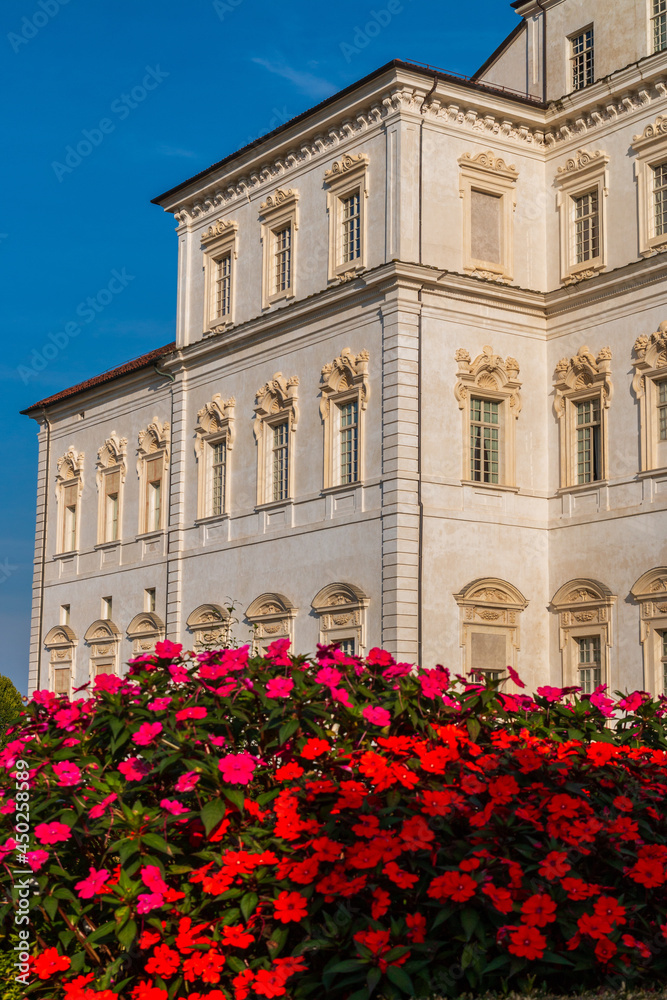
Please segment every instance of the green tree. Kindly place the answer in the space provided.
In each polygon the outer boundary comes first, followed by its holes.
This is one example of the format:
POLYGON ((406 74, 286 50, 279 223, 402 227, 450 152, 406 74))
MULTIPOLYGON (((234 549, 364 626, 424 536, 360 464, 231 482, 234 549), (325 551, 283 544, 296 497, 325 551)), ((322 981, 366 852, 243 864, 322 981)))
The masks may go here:
POLYGON ((4 745, 7 740, 6 731, 16 720, 23 708, 23 701, 20 694, 10 679, 0 674, 0 747, 4 745))

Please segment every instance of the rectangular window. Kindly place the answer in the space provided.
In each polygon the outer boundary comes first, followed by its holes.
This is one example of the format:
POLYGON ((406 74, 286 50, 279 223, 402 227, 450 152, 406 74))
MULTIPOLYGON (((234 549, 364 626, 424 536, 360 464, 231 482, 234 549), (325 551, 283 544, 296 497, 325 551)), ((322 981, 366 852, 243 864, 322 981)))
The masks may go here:
POLYGON ((104 620, 110 620, 112 616, 112 597, 103 597, 101 601, 101 618, 104 620))
POLYGON ((114 472, 112 473, 107 473, 104 478, 104 488, 105 492, 104 501, 104 513, 105 523, 104 542, 115 541, 119 538, 119 504, 120 472, 114 472))
POLYGON ((597 190, 573 198, 575 251, 575 262, 579 264, 600 257, 600 226, 598 196, 597 190))
POLYGON ((657 383, 658 426, 659 426, 659 439, 663 441, 667 440, 667 379, 657 383))
POLYGON ((274 250, 273 295, 290 290, 292 282, 292 263, 291 259, 292 239, 292 229, 290 225, 273 232, 274 250))
POLYGON ((211 512, 212 516, 223 515, 225 508, 226 470, 226 442, 222 441, 211 445, 211 512))
POLYGON ((161 505, 163 457, 146 461, 146 498, 145 531, 155 531, 161 529, 161 505))
POLYGON ((472 670, 482 671, 493 679, 498 679, 505 675, 507 656, 507 643, 505 635, 479 632, 472 632, 470 638, 471 643, 470 652, 471 661, 470 666, 472 670))
POLYGON ((663 631, 661 634, 661 654, 662 670, 663 694, 667 696, 667 631, 663 631))
POLYGON ((499 431, 500 403, 476 398, 471 398, 470 425, 471 441, 470 445, 471 463, 471 480, 482 482, 499 483, 499 431))
POLYGON ((653 53, 657 53, 667 48, 667 0, 652 0, 652 14, 651 18, 653 49, 653 53))
POLYGON ((342 264, 353 262, 361 257, 361 225, 360 202, 360 192, 357 191, 346 196, 341 199, 342 247, 342 264))
POLYGON ((73 551, 77 548, 77 511, 79 487, 78 482, 70 485, 64 486, 63 491, 64 510, 63 531, 63 540, 62 551, 66 552, 73 551))
POLYGON ((654 236, 662 236, 667 234, 667 163, 663 163, 657 165, 652 168, 653 174, 653 220, 654 236))
POLYGON ((96 677, 103 674, 111 674, 115 673, 113 663, 96 663, 94 666, 94 673, 96 677))
POLYGON ((60 625, 70 625, 70 605, 66 604, 61 606, 60 611, 60 625))
POLYGON ((601 646, 599 636, 578 638, 579 666, 579 681, 583 694, 591 694, 602 683, 601 676, 601 646))
POLYGON ((594 35, 593 26, 575 37, 571 38, 572 90, 578 90, 594 83, 594 35))
POLYGON ((602 476, 601 469, 601 435, 600 402, 599 398, 577 403, 577 484, 584 484, 600 480, 602 476))
POLYGON ((225 317, 231 315, 231 278, 232 256, 230 252, 215 261, 215 270, 214 293, 215 298, 213 312, 215 317, 225 317))
POLYGON ((470 206, 471 218, 471 257, 476 260, 490 263, 501 264, 502 260, 502 239, 501 234, 502 212, 502 197, 497 195, 472 189, 470 206))
POLYGON ((156 607, 156 592, 155 588, 149 588, 144 590, 144 610, 148 612, 154 612, 156 607))
POLYGON ((355 638, 351 637, 336 640, 339 648, 342 653, 347 656, 356 656, 356 642, 355 638))
POLYGON ((340 405, 340 484, 356 483, 358 479, 358 401, 354 400, 340 405))
POLYGON ((285 421, 273 427, 272 456, 272 501, 288 499, 288 437, 289 431, 288 422, 285 421))
POLYGON ((65 668, 58 668, 53 671, 54 685, 54 693, 58 695, 65 694, 69 694, 70 686, 70 681, 71 669, 69 665, 65 668))

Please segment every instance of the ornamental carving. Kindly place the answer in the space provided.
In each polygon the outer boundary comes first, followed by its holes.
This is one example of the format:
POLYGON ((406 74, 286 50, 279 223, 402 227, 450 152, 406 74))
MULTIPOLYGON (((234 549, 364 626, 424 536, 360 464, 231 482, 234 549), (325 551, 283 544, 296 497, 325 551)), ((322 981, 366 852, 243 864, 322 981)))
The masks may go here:
POLYGON ((667 136, 667 116, 659 115, 654 122, 647 125, 641 134, 633 136, 633 147, 640 150, 645 144, 650 143, 657 138, 667 136))
POLYGON ((333 583, 320 590, 313 600, 312 609, 319 618, 320 642, 329 643, 354 637, 357 654, 363 649, 365 634, 365 614, 370 601, 363 592, 355 585, 340 583, 333 583))
POLYGON ((522 611, 527 607, 528 602, 517 588, 507 582, 496 579, 485 579, 474 581, 468 585, 459 593, 452 595, 461 608, 473 608, 476 615, 487 611, 489 604, 502 604, 507 609, 522 611))
POLYGON ((194 431, 201 437, 227 430, 227 446, 230 450, 233 445, 233 439, 232 426, 234 417, 235 399, 234 396, 224 402, 220 394, 216 393, 198 412, 198 422, 194 431))
POLYGON ((264 386, 257 390, 255 412, 258 418, 264 418, 283 410, 291 413, 292 427, 296 426, 298 419, 298 410, 297 406, 299 379, 297 375, 285 379, 281 372, 277 372, 264 386))
POLYGON ((256 642, 266 637, 277 638, 288 638, 292 640, 293 621, 297 614, 297 610, 290 600, 283 595, 276 593, 270 594, 265 593, 256 598, 247 609, 245 617, 253 628, 256 642))
POLYGON ((104 444, 98 451, 97 464, 98 468, 107 468, 118 465, 123 465, 126 452, 127 438, 119 438, 114 430, 104 444))
POLYGON ((357 389, 360 408, 366 410, 369 394, 368 365, 369 361, 369 352, 363 348, 356 356, 347 346, 335 360, 324 365, 321 371, 321 386, 322 398, 320 409, 323 417, 327 416, 331 396, 352 389, 357 389))
POLYGON ((144 653, 153 651, 156 643, 164 638, 165 633, 164 622, 155 612, 142 612, 134 617, 128 626, 127 635, 133 644, 133 652, 136 657, 144 653))
POLYGON ((515 179, 518 177, 518 172, 514 164, 509 165, 500 157, 495 156, 491 151, 479 153, 473 156, 470 152, 464 153, 458 160, 459 164, 488 171, 515 179))
POLYGON ((518 381, 519 365, 515 358, 509 357, 505 359, 493 353, 492 347, 484 346, 481 354, 471 362, 469 352, 462 348, 456 350, 455 358, 458 364, 458 379, 454 391, 460 409, 464 409, 470 393, 477 390, 497 392, 508 398, 511 413, 517 418, 521 410, 520 382, 518 381))
POLYGON ((66 452, 57 462, 57 479, 62 482, 78 478, 82 481, 83 475, 84 453, 76 450, 71 444, 66 452))
POLYGON ((204 649, 219 648, 226 644, 229 640, 233 620, 227 610, 215 604, 206 604, 198 607, 187 618, 186 624, 190 632, 194 634, 194 647, 197 652, 204 649))
POLYGON ((558 174, 561 175, 584 170, 591 167, 595 168, 604 165, 608 162, 608 158, 607 154, 599 150, 595 152, 591 153, 586 150, 582 149, 576 152, 573 157, 569 158, 564 165, 558 168, 558 174))
POLYGON ((645 377, 647 373, 653 374, 658 370, 667 367, 667 321, 662 321, 659 326, 657 331, 648 335, 639 335, 634 344, 634 355, 633 364, 635 368, 635 375, 633 379, 633 389, 638 397, 643 396, 645 389, 645 377))
POLYGON ((201 242, 204 244, 234 236, 238 228, 238 223, 219 219, 201 234, 201 242))
POLYGON ((583 345, 574 357, 560 359, 555 368, 555 406, 557 415, 562 417, 564 410, 564 399, 568 393, 591 387, 600 387, 602 403, 606 409, 609 405, 612 395, 612 387, 610 366, 612 355, 610 347, 602 348, 595 357, 587 345, 583 345))
POLYGON ((361 154, 346 154, 338 161, 334 162, 331 168, 325 171, 325 181, 329 183, 335 180, 339 177, 344 176, 357 169, 365 168, 369 162, 369 158, 367 154, 359 153, 361 154))
POLYGON ((263 216, 269 214, 279 209, 288 208, 297 203, 299 196, 297 192, 290 188, 286 191, 279 188, 262 203, 260 207, 260 212, 263 216))
POLYGON ((138 451, 143 456, 149 455, 163 450, 166 456, 168 452, 170 424, 167 422, 162 423, 156 416, 148 427, 140 431, 138 437, 138 451))

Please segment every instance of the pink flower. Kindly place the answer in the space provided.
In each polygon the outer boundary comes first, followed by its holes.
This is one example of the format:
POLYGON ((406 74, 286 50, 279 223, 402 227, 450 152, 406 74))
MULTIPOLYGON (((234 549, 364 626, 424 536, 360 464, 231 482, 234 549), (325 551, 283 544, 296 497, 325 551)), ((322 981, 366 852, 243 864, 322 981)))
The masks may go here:
POLYGON ((613 716, 615 706, 613 700, 603 695, 608 685, 600 685, 595 690, 593 694, 591 694, 589 699, 591 703, 598 708, 605 717, 609 717, 613 716))
POLYGON ((388 680, 409 675, 412 670, 412 665, 407 663, 397 663, 386 668, 382 673, 383 679, 388 680))
POLYGON ((173 699, 170 697, 163 697, 155 699, 148 704, 148 709, 155 711, 161 711, 166 709, 171 703, 173 699))
POLYGON ((132 757, 118 764, 118 769, 128 781, 140 781, 150 770, 147 765, 136 757, 132 757))
POLYGON ((537 687, 537 695, 544 698, 550 703, 559 701, 563 696, 564 690, 560 688, 547 685, 548 686, 537 687))
POLYGON ((54 714, 54 719, 58 728, 62 728, 70 731, 75 728, 75 723, 80 719, 80 710, 75 706, 68 708, 62 709, 54 714))
POLYGON ((132 735, 132 739, 136 744, 144 746, 153 742, 162 731, 163 727, 161 723, 157 722, 152 724, 148 723, 142 724, 137 732, 132 735))
POLYGON ((47 851, 38 849, 37 850, 26 853, 26 860, 33 871, 38 871, 50 857, 49 853, 47 851))
POLYGON ((351 704, 349 694, 346 688, 338 687, 340 688, 331 688, 330 691, 332 699, 346 706, 350 706, 351 704))
POLYGON ((340 671, 334 668, 326 666, 320 669, 316 675, 315 678, 316 683, 333 687, 337 686, 342 679, 342 675, 340 671))
POLYGON ((38 824, 35 828, 35 839, 40 843, 47 845, 67 841, 71 836, 71 830, 69 826, 59 822, 53 822, 48 824, 38 824))
POLYGON ((156 643, 155 650, 156 655, 161 658, 173 658, 178 656, 181 652, 183 648, 182 644, 174 643, 169 639, 156 643))
POLYGON ((141 868, 140 875, 142 881, 146 887, 156 893, 165 894, 168 892, 168 886, 163 880, 160 868, 156 865, 146 865, 141 868))
POLYGON ((290 678, 271 678, 266 685, 266 695, 271 698, 288 697, 294 686, 294 681, 290 678))
POLYGON ((366 706, 362 713, 364 719, 374 725, 385 727, 391 722, 391 715, 389 711, 377 706, 366 706))
POLYGON ((187 807, 183 806, 177 799, 170 800, 165 798, 160 801, 160 806, 168 812, 174 815, 178 815, 189 811, 187 807))
POLYGON ((89 876, 85 879, 75 884, 75 888, 80 898, 88 899, 97 895, 106 883, 110 875, 109 871, 105 869, 97 870, 91 866, 89 876))
POLYGON ((224 781, 231 784, 238 784, 247 785, 251 781, 256 765, 255 760, 247 753, 229 754, 220 760, 218 765, 224 781))
POLYGON ((202 706, 190 706, 176 712, 175 717, 177 721, 182 721, 188 719, 203 719, 207 717, 207 709, 202 706))
POLYGON ((6 855, 11 854, 18 846, 16 841, 12 838, 8 838, 0 847, 0 861, 3 861, 6 855))
POLYGON ((77 766, 69 762, 62 762, 53 765, 53 770, 57 780, 57 784, 62 787, 76 785, 81 782, 81 772, 77 766))
POLYGON ((0 808, 0 814, 8 815, 14 812, 16 807, 16 802, 12 799, 8 799, 0 808))
POLYGON ((622 709, 629 712, 635 712, 643 703, 647 696, 645 692, 635 691, 619 701, 618 705, 622 709))
POLYGON ((188 771, 177 779, 174 790, 180 793, 192 791, 200 779, 200 775, 193 771, 188 771))
POLYGON ((94 679, 94 688, 95 692, 108 692, 114 694, 118 692, 123 686, 123 679, 113 674, 97 674, 94 679))
POLYGON ((51 690, 36 690, 31 697, 33 701, 50 709, 54 706, 54 703, 58 703, 58 696, 53 693, 51 690))
POLYGON ((209 736, 209 742, 213 745, 217 747, 223 747, 226 743, 226 738, 223 736, 209 736))
POLYGON ((154 909, 161 907, 164 902, 164 898, 161 894, 155 893, 149 894, 140 894, 138 897, 137 912, 140 914, 145 914, 154 909))
POLYGON ((374 646, 369 652, 366 659, 369 664, 385 667, 392 666, 395 662, 389 652, 374 646))
POLYGON ((525 688, 526 686, 512 666, 507 665, 507 670, 511 679, 517 686, 521 688, 525 688))
POLYGON ((103 815, 108 805, 118 798, 116 793, 112 793, 99 803, 91 808, 89 812, 89 819, 96 819, 103 815))
POLYGON ((176 683, 187 683, 189 680, 189 676, 187 671, 184 666, 179 664, 177 665, 170 665, 168 669, 173 681, 176 683))
POLYGON ((279 666, 290 666, 290 660, 287 652, 291 644, 289 639, 284 638, 273 641, 267 648, 265 655, 267 659, 271 659, 274 665, 279 666))
POLYGON ((431 699, 436 699, 442 696, 449 686, 449 673, 445 668, 439 667, 431 670, 425 669, 419 676, 419 683, 424 697, 431 699))

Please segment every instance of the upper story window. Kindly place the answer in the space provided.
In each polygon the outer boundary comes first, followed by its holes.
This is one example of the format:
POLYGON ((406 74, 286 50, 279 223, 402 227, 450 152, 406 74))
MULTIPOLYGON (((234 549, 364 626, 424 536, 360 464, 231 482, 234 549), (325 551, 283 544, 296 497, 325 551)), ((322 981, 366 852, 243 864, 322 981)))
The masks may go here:
POLYGON ((165 513, 164 485, 169 454, 168 449, 169 423, 160 423, 157 416, 146 430, 141 431, 139 435, 139 451, 138 469, 140 480, 140 491, 141 495, 139 533, 159 531, 164 527, 165 513))
POLYGON ((235 398, 224 401, 217 392, 211 400, 198 413, 198 422, 195 430, 197 437, 195 448, 198 464, 198 491, 197 518, 216 517, 229 513, 229 454, 233 446, 233 431, 235 398))
POLYGON ((271 483, 270 492, 272 501, 286 500, 289 494, 289 425, 286 419, 272 427, 272 438, 270 479, 271 483))
POLYGON ((99 495, 98 518, 98 544, 118 541, 121 536, 121 496, 126 474, 126 466, 125 462, 127 439, 120 439, 114 432, 98 452, 97 467, 97 479, 99 495))
POLYGON ((472 397, 470 401, 470 479, 477 482, 499 483, 499 441, 500 403, 496 401, 472 397))
POLYGON ((667 322, 662 322, 657 331, 649 335, 641 335, 635 342, 633 363, 635 370, 632 386, 639 406, 640 440, 640 472, 649 473, 653 470, 664 470, 667 466, 667 322))
POLYGON ((257 505, 289 500, 294 494, 294 435, 298 420, 297 404, 299 379, 296 375, 286 380, 279 372, 257 392, 256 417, 253 428, 257 443, 257 505))
POLYGON ((667 379, 657 383, 658 394, 657 397, 658 421, 658 436, 660 441, 667 441, 667 379))
POLYGON ((296 234, 298 227, 298 214, 297 210, 299 194, 291 189, 287 191, 279 189, 261 205, 260 215, 263 249, 263 269, 262 302, 263 308, 267 308, 274 302, 294 297, 295 293, 296 234))
POLYGON ((471 274, 502 281, 511 281, 513 271, 513 220, 516 203, 515 191, 518 174, 515 168, 490 151, 479 153, 473 157, 469 152, 459 158, 460 172, 460 196, 463 202, 463 270, 471 274))
POLYGON ((633 137, 632 148, 636 154, 635 175, 637 183, 639 244, 640 254, 645 257, 667 250, 667 118, 659 115, 655 121, 646 125, 642 133, 633 137))
POLYGON ((588 261, 599 259, 600 253, 600 223, 598 193, 596 189, 578 196, 573 197, 572 202, 575 246, 574 251, 574 258, 577 265, 588 261))
POLYGON ((237 223, 220 219, 201 235, 205 280, 204 333, 220 332, 233 323, 235 263, 237 256, 237 223))
POLYGON ((651 26, 652 48, 653 53, 657 53, 667 48, 667 0, 651 0, 651 26))
POLYGON ((368 194, 368 156, 364 154, 346 154, 340 161, 336 161, 325 173, 325 184, 327 188, 327 205, 329 216, 329 259, 328 278, 332 280, 348 274, 352 275, 364 268, 366 235, 365 228, 365 205, 368 194))
POLYGON ((593 26, 570 38, 571 52, 571 82, 572 90, 578 90, 590 85, 594 82, 594 30, 593 26))
POLYGON ((661 666, 662 694, 667 696, 667 630, 661 632, 661 666))
POLYGON ((358 403, 356 399, 338 405, 339 412, 340 458, 340 472, 341 484, 348 484, 357 482, 358 478, 359 456, 358 449, 358 403))
POLYGON ((560 422, 560 488, 564 489, 605 480, 608 474, 608 409, 612 393, 611 376, 611 350, 607 347, 599 350, 597 357, 584 344, 574 358, 562 358, 556 366, 554 407, 560 422))
POLYGON ((70 446, 67 452, 57 462, 57 483, 56 496, 58 504, 57 549, 59 553, 74 552, 79 546, 80 499, 83 489, 83 467, 84 455, 70 446))
POLYGON ((600 400, 599 396, 576 404, 577 439, 576 443, 577 453, 577 484, 583 484, 600 480, 602 476, 601 461, 601 433, 600 400))
POLYGON ((363 479, 363 426, 369 392, 368 379, 369 351, 363 350, 356 356, 346 347, 339 356, 322 368, 320 410, 324 427, 324 488, 356 484, 363 479))
POLYGON ((593 277, 606 266, 606 235, 604 211, 605 199, 608 192, 608 169, 609 157, 602 150, 591 153, 585 150, 578 150, 563 166, 559 167, 555 181, 558 192, 557 202, 560 213, 561 278, 565 285, 593 277))

